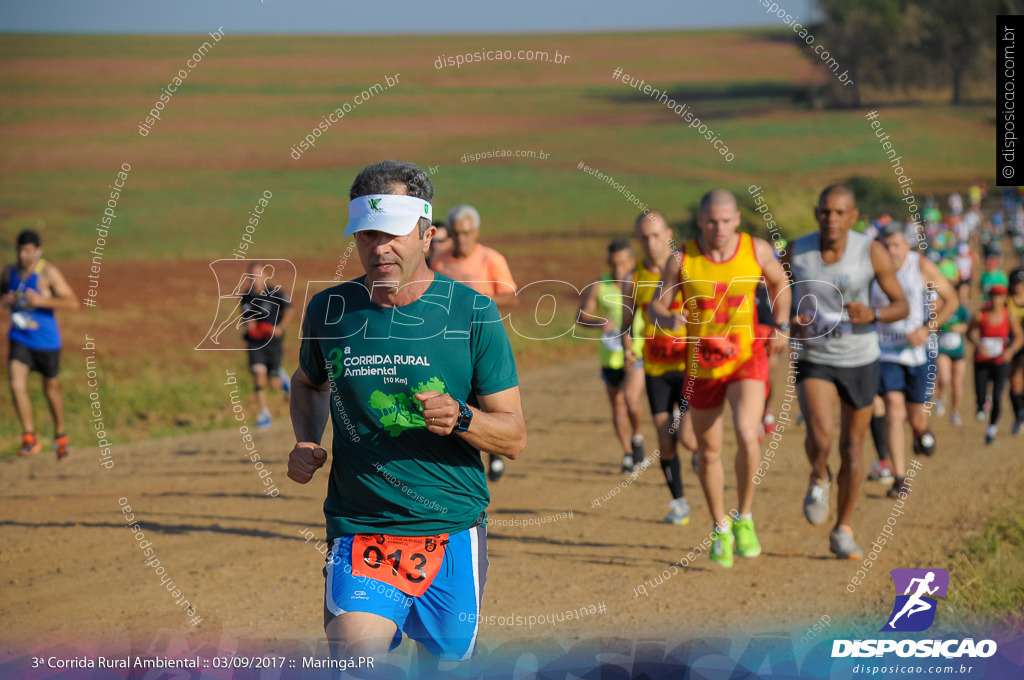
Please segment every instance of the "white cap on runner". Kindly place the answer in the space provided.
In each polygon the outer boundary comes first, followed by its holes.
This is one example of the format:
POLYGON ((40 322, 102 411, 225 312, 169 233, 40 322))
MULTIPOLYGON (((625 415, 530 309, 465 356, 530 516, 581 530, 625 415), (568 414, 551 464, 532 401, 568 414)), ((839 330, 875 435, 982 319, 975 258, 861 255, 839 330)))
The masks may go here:
POLYGON ((409 234, 416 226, 420 217, 424 217, 428 220, 432 220, 432 209, 430 203, 422 199, 404 195, 378 194, 359 197, 349 203, 349 221, 344 235, 348 236, 359 231, 374 230, 398 236, 409 234))

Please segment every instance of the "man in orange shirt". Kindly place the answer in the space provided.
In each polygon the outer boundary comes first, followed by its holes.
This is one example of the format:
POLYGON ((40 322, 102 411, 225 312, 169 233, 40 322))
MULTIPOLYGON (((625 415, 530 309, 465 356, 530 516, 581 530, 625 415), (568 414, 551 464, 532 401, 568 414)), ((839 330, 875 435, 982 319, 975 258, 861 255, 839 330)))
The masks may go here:
MULTIPOLYGON (((432 257, 429 266, 435 271, 473 289, 480 294, 488 296, 499 306, 512 306, 518 303, 516 296, 517 288, 505 258, 495 250, 478 243, 480 224, 480 214, 472 205, 462 204, 451 209, 447 216, 448 233, 453 246, 449 251, 437 253, 432 257)), ((504 472, 504 461, 498 456, 490 454, 488 478, 493 482, 499 481, 504 472)))
POLYGON ((458 205, 450 210, 447 217, 448 230, 453 242, 452 251, 437 254, 431 261, 430 266, 434 271, 466 285, 495 301, 500 306, 515 305, 517 288, 505 258, 494 249, 479 244, 480 217, 478 211, 471 205, 458 205))

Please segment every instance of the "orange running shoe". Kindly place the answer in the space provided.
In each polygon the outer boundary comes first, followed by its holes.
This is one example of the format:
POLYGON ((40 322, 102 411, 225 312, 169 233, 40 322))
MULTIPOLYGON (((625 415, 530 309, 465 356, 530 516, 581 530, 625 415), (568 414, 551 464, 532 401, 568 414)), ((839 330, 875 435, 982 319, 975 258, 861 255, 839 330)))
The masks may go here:
POLYGON ((67 435, 66 434, 55 438, 55 444, 57 460, 59 462, 65 462, 71 459, 71 453, 68 445, 69 443, 67 435))
POLYGON ((18 451, 18 457, 30 457, 37 454, 42 450, 42 446, 34 433, 24 433, 22 439, 22 444, 18 451))

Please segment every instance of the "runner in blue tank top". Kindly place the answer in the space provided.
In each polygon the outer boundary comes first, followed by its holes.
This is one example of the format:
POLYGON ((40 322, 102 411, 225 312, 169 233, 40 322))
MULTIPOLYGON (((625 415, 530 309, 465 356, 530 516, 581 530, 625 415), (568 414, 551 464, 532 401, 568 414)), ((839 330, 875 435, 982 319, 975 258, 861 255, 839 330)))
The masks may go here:
POLYGON ((44 392, 54 419, 56 448, 58 461, 67 461, 70 456, 65 428, 62 400, 58 378, 61 338, 55 315, 56 309, 78 309, 79 303, 67 282, 56 266, 42 259, 41 239, 35 231, 24 230, 16 238, 17 263, 5 267, 0 278, 0 301, 10 312, 11 324, 9 332, 9 379, 17 413, 24 432, 18 454, 23 457, 35 455, 43 448, 35 433, 32 409, 28 389, 28 373, 35 371, 42 375, 44 392))

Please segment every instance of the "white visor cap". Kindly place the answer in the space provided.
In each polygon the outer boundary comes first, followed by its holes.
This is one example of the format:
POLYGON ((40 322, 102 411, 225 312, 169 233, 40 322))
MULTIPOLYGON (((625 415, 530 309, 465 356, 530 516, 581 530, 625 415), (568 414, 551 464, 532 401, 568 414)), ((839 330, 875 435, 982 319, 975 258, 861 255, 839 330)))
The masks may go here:
POLYGON ((428 220, 432 220, 432 209, 430 203, 422 199, 404 195, 378 194, 359 197, 349 203, 349 219, 344 237, 360 231, 375 230, 397 236, 407 235, 417 226, 419 218, 424 217, 428 220))

